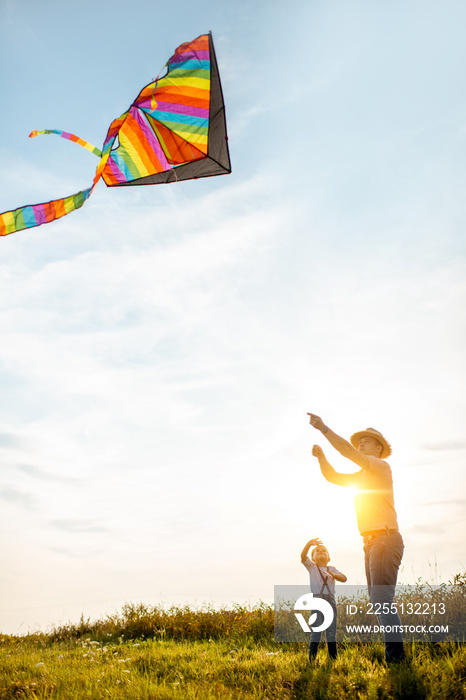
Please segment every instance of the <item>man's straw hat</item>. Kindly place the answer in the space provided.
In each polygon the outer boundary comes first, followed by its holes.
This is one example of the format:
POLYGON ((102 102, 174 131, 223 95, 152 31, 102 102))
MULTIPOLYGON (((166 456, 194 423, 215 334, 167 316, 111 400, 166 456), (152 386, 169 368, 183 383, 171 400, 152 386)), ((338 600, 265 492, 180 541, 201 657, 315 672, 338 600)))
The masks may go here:
POLYGON ((381 459, 388 457, 392 453, 392 449, 390 444, 384 437, 380 432, 372 428, 367 428, 366 430, 357 432, 352 435, 350 439, 351 443, 355 449, 358 449, 359 443, 360 438, 365 437, 371 437, 375 439, 383 446, 383 450, 381 454, 381 459))

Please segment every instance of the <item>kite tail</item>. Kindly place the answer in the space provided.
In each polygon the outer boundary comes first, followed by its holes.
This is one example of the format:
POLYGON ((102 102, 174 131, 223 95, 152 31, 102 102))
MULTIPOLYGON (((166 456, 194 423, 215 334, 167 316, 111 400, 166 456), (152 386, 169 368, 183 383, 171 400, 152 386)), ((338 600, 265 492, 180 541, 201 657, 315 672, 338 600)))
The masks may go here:
POLYGON ((47 223, 62 217, 83 206, 92 193, 99 180, 107 162, 113 145, 118 134, 119 129, 128 112, 113 121, 109 128, 103 147, 102 152, 76 136, 56 130, 48 130, 41 132, 31 132, 30 137, 43 133, 55 133, 76 142, 94 152, 101 157, 91 187, 68 197, 51 201, 46 203, 25 206, 8 212, 0 213, 0 236, 4 236, 24 229, 31 228, 47 223))
POLYGON ((25 206, 17 209, 0 214, 0 236, 4 236, 27 228, 31 228, 54 220, 62 217, 81 207, 90 196, 94 187, 92 187, 65 198, 39 204, 25 206))
POLYGON ((29 135, 30 138, 33 138, 39 135, 44 134, 55 134, 63 138, 71 141, 76 143, 89 151, 99 157, 101 157, 102 153, 99 149, 88 142, 73 134, 60 130, 43 130, 39 131, 33 130, 29 135))

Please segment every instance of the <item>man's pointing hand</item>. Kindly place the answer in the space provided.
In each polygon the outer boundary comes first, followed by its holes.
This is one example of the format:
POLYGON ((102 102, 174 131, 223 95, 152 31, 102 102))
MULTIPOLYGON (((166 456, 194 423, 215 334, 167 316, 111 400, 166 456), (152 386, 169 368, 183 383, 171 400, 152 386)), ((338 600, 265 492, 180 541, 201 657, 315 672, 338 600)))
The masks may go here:
POLYGON ((309 413, 306 414, 311 417, 310 418, 309 423, 315 428, 319 430, 324 432, 326 431, 326 427, 324 423, 320 417, 315 414, 309 413))

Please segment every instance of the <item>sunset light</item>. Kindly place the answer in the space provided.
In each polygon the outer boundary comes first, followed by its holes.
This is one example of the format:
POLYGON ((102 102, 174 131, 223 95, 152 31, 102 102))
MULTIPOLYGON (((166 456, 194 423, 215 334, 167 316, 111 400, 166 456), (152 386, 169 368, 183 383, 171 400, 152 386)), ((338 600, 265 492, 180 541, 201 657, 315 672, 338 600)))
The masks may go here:
MULTIPOLYGON (((101 618, 142 600, 144 605, 223 605, 273 603, 275 584, 310 584, 300 554, 308 540, 320 537, 330 554, 330 565, 347 575, 348 585, 367 585, 363 536, 379 537, 385 527, 405 543, 397 579, 408 585, 421 578, 444 584, 465 569, 466 3, 239 2, 82 2, 78 7, 44 0, 44 3, 0 0, 3 107, 0 118, 0 212, 65 196, 90 185, 100 158, 59 136, 27 137, 32 130, 64 129, 101 148, 113 118, 124 114, 143 86, 153 81, 175 48, 212 30, 224 103, 232 173, 151 186, 106 187, 101 181, 84 207, 50 223, 0 237, 0 411, 1 634, 25 634, 83 618, 101 618), (337 473, 354 474, 362 469, 329 441, 328 434, 310 425, 310 412, 346 441, 369 425, 385 437, 394 451, 369 467, 377 474, 370 494, 393 479, 393 502, 384 509, 374 535, 363 535, 355 503, 363 492, 325 480, 313 449, 316 444, 337 473), (386 524, 395 512, 398 527, 386 524)), ((184 129, 194 129, 201 114, 182 113, 184 129)))

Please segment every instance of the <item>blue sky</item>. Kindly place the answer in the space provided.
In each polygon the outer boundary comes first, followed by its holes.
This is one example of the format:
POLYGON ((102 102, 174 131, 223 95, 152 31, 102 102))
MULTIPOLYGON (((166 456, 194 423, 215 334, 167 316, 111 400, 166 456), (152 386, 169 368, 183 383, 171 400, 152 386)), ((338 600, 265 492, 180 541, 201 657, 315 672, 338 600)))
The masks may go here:
MULTIPOLYGON (((298 555, 308 538, 320 536, 350 583, 364 582, 362 551, 350 493, 324 482, 310 453, 313 442, 328 446, 307 424, 306 411, 318 412, 335 431, 345 436, 370 425, 382 431, 392 443, 396 503, 406 547, 400 579, 407 584, 420 576, 443 581, 464 569, 465 453, 464 351, 466 130, 464 4, 413 2, 227 2, 165 2, 80 2, 79 11, 62 2, 0 1, 2 111, 0 115, 0 211, 71 194, 90 185, 98 161, 86 151, 55 137, 27 138, 31 129, 64 128, 100 147, 110 123, 158 73, 177 45, 211 29, 213 33, 225 97, 232 175, 164 186, 108 189, 101 183, 83 209, 57 222, 3 238, 0 265, 0 374, 3 400, 0 407, 2 561, 0 631, 12 633, 114 612, 126 601, 203 604, 272 600, 274 585, 306 582, 298 555)), ((329 448, 326 455, 337 469, 349 466, 329 448)))

